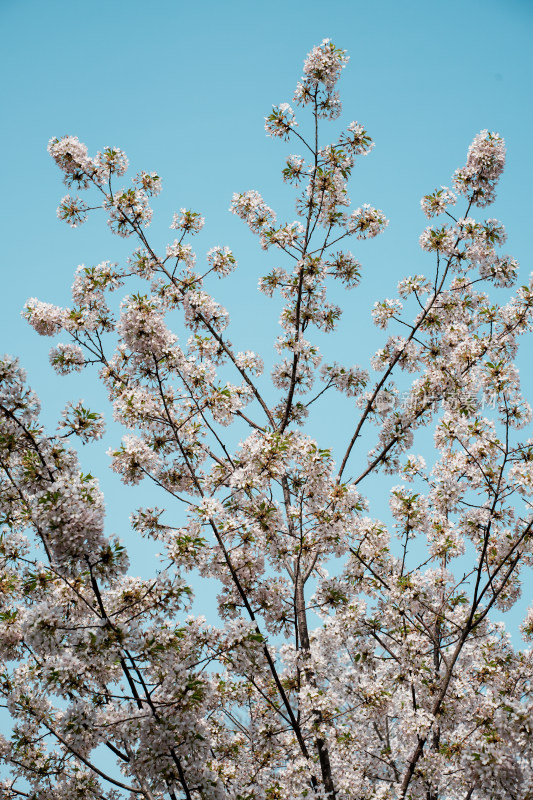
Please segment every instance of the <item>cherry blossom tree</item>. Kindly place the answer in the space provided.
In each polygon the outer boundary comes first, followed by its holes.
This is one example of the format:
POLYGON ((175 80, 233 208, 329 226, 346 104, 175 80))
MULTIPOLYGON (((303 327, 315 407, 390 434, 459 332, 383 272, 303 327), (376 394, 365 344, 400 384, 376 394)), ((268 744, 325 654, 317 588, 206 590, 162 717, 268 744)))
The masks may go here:
MULTIPOLYGON (((149 239, 150 199, 162 189, 159 175, 141 170, 125 188, 120 182, 129 165, 123 151, 108 147, 93 157, 75 136, 51 140, 48 146, 70 192, 61 201, 57 215, 74 227, 103 210, 112 232, 133 242, 131 258, 122 266, 109 261, 75 271, 71 309, 30 298, 23 313, 39 335, 64 337, 49 353, 58 374, 98 368, 117 419, 128 431, 112 451, 112 468, 129 486, 151 481, 161 490, 161 507, 138 507, 131 516, 134 532, 158 542, 160 566, 150 579, 131 576, 124 545, 104 533, 104 502, 96 478, 82 472, 71 442, 101 439, 104 417, 76 402, 67 405, 56 433, 47 433, 39 420, 39 403, 17 361, 6 356, 0 366, 1 564, 1 695, 12 719, 12 733, 0 739, 2 799, 290 800, 309 797, 342 800, 525 800, 533 797, 532 653, 514 649, 505 628, 490 612, 510 609, 520 595, 520 572, 532 562, 533 439, 521 432, 532 422, 514 361, 520 336, 533 327, 533 283, 513 289, 519 265, 498 251, 506 236, 500 221, 482 218, 504 166, 504 140, 485 129, 475 137, 450 189, 443 186, 422 198, 422 210, 434 222, 420 236, 429 272, 400 278, 397 297, 374 304, 375 325, 391 331, 370 368, 321 362, 315 331, 332 332, 342 312, 326 295, 333 281, 355 289, 363 267, 345 246, 379 235, 388 224, 382 211, 365 204, 351 211, 346 187, 356 159, 368 155, 374 145, 364 126, 353 121, 332 144, 323 144, 322 127, 341 113, 336 84, 349 58, 326 39, 309 53, 294 96, 302 121, 287 102, 275 107, 266 119, 266 133, 295 144, 281 174, 296 191, 297 221, 281 223, 256 190, 233 195, 231 210, 284 261, 260 280, 260 291, 281 300, 279 358, 267 379, 260 355, 230 343, 228 314, 210 292, 238 263, 228 246, 213 246, 201 268, 189 243, 205 222, 198 212, 182 208, 172 219, 173 240, 161 249, 149 239), (342 423, 346 446, 338 461, 304 430, 311 403, 326 407, 333 391, 352 397, 352 412, 342 423), (218 580, 217 607, 204 618, 191 614, 192 578, 218 580), (364 488, 379 474, 390 477, 390 520, 373 518, 364 488), (415 432, 430 425, 436 447, 424 457, 414 452, 415 432), (109 293, 131 285, 115 318, 109 293), (180 316, 187 337, 174 334, 169 321, 180 316), (228 425, 243 439, 236 448, 229 446, 228 425)), ((525 637, 533 636, 532 610, 521 627, 525 637)))

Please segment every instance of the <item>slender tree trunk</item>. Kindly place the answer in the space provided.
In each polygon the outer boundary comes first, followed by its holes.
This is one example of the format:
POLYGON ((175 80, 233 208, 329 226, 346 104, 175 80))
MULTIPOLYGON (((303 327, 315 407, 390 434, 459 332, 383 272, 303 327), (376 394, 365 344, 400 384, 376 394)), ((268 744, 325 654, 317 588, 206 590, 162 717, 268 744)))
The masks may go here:
MULTIPOLYGON (((310 664, 310 643, 305 604, 304 581, 299 569, 296 574, 295 593, 296 616, 301 649, 304 654, 304 673, 306 682, 313 688, 317 687, 314 671, 310 664)), ((320 733, 315 737, 315 742, 318 753, 321 770, 323 785, 330 797, 336 798, 336 791, 334 785, 328 748, 325 738, 320 733)), ((324 722, 322 712, 318 709, 313 709, 316 725, 321 727, 324 722)))

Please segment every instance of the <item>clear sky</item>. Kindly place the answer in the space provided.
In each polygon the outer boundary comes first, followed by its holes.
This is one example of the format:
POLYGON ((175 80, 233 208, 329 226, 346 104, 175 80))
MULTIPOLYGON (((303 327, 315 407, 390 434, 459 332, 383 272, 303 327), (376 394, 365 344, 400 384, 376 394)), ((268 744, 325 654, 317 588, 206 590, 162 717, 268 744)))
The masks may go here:
MULTIPOLYGON (((369 321, 372 301, 394 294, 396 282, 406 274, 431 270, 430 260, 418 248, 418 236, 427 223, 419 208, 420 196, 448 182, 453 171, 464 163, 471 138, 484 127, 500 132, 508 144, 508 162, 491 215, 503 220, 510 235, 506 249, 521 261, 523 277, 531 272, 532 79, 533 2, 529 0, 386 0, 339 0, 329 5, 315 0, 221 1, 185 2, 178 0, 92 0, 82 3, 35 0, 0 0, 3 123, 2 127, 2 313, 0 317, 0 351, 18 354, 43 402, 47 420, 56 419, 67 400, 82 397, 103 407, 103 394, 83 377, 56 378, 47 362, 50 340, 39 338, 19 316, 28 296, 67 306, 72 275, 77 264, 123 259, 129 245, 110 235, 101 217, 74 231, 56 219, 55 209, 65 191, 59 172, 45 151, 49 137, 72 134, 88 144, 90 153, 111 144, 125 149, 133 170, 156 170, 163 178, 163 195, 156 201, 152 236, 162 245, 171 238, 168 226, 173 212, 185 205, 201 212, 208 220, 199 242, 199 257, 216 243, 231 246, 241 267, 221 288, 219 297, 235 319, 233 339, 239 349, 271 347, 277 332, 277 310, 255 292, 258 277, 280 260, 276 253, 263 254, 243 224, 227 212, 233 191, 259 189, 268 204, 292 217, 292 193, 281 183, 280 172, 291 145, 265 138, 263 120, 273 104, 290 100, 308 50, 328 36, 352 58, 339 84, 345 112, 338 126, 330 124, 332 141, 341 123, 355 119, 365 124, 376 143, 375 151, 356 168, 350 194, 355 205, 367 202, 383 209, 392 222, 382 238, 363 244, 357 254, 366 270, 358 295, 348 295, 349 306, 334 345, 342 361, 363 363, 381 339, 369 321)), ((135 499, 104 471, 108 458, 91 445, 83 453, 84 462, 99 475, 115 502, 108 505, 112 527, 121 534, 135 499)), ((322 419, 317 431, 323 447, 340 440, 334 417, 322 419)), ((533 379, 526 376, 531 360, 526 350, 520 364, 533 393, 533 379)), ((118 441, 118 432, 112 431, 107 446, 118 441)))

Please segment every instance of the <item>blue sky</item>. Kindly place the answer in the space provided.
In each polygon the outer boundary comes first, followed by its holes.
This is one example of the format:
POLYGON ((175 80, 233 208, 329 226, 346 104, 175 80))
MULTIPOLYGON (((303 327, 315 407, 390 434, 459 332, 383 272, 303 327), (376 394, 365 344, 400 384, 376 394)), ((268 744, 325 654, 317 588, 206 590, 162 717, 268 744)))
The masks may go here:
MULTIPOLYGON (((376 143, 375 151, 356 166, 350 195, 355 206, 368 202, 384 210, 391 223, 383 237, 361 245, 356 254, 366 268, 361 288, 346 298, 348 308, 334 343, 325 345, 343 361, 365 363, 379 343, 381 335, 371 326, 370 308, 374 300, 393 295, 397 281, 406 274, 431 270, 431 261, 418 249, 418 236, 427 223, 419 208, 420 197, 440 184, 448 184, 453 171, 464 163, 469 142, 480 129, 489 128, 506 137, 508 165, 499 186, 498 201, 489 214, 505 222, 509 236, 506 249, 520 260, 524 277, 532 270, 530 239, 533 110, 531 104, 533 3, 525 0, 368 1, 338 0, 330 8, 315 0, 291 2, 182 2, 178 0, 93 0, 86 4, 36 0, 0 0, 0 22, 3 31, 2 144, 3 210, 1 351, 18 354, 43 402, 47 421, 56 419, 67 400, 81 397, 104 408, 104 394, 85 377, 56 378, 47 362, 50 340, 39 338, 19 316, 28 296, 67 306, 75 266, 125 258, 129 245, 110 235, 101 217, 74 231, 56 219, 55 208, 66 190, 45 148, 50 137, 71 134, 86 142, 91 153, 110 144, 126 150, 133 171, 156 170, 163 178, 163 194, 154 204, 153 240, 162 245, 171 238, 167 227, 174 211, 185 205, 201 212, 208 222, 198 242, 200 258, 214 243, 232 247, 241 269, 220 287, 219 299, 227 306, 235 322, 232 337, 239 349, 270 348, 277 333, 277 307, 256 294, 257 278, 280 260, 275 253, 264 254, 240 220, 228 213, 232 192, 257 188, 282 217, 293 215, 293 194, 281 182, 280 171, 292 146, 265 138, 263 124, 272 104, 290 100, 308 50, 327 36, 349 53, 351 59, 339 86, 345 109, 340 123, 330 125, 332 141, 343 122, 355 119, 365 124, 376 143)), ((104 468, 108 460, 102 449, 87 447, 81 457, 115 499, 108 509, 112 528, 122 533, 135 500, 104 468)), ((314 430, 324 446, 341 442, 335 415, 325 415, 314 430)), ((531 341, 520 361, 525 373, 530 363, 531 341)), ((113 430, 105 446, 117 441, 119 432, 113 430)))

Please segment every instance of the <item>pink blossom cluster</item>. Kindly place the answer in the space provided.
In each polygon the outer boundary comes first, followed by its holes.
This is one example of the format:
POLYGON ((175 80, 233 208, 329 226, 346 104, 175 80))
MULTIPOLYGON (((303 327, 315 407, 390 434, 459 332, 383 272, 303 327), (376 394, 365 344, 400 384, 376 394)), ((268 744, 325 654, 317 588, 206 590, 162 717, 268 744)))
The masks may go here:
POLYGON ((425 215, 429 218, 445 213, 448 206, 455 205, 457 199, 453 192, 451 192, 447 187, 443 186, 439 189, 437 189, 432 193, 424 196, 421 201, 421 206, 425 215))
POLYGON ((58 427, 63 430, 67 431, 67 435, 76 435, 84 443, 102 438, 105 431, 105 421, 102 413, 94 412, 84 406, 82 401, 78 401, 76 404, 69 402, 62 413, 62 418, 59 423, 58 427))
POLYGON ((297 104, 305 106, 310 103, 314 103, 319 118, 326 118, 335 119, 340 115, 341 107, 338 93, 334 88, 340 76, 342 70, 349 61, 346 52, 335 47, 329 39, 324 39, 320 45, 313 48, 304 63, 304 74, 295 91, 294 99, 297 104))
POLYGON ((272 209, 266 204, 260 194, 256 191, 251 190, 240 194, 234 193, 230 210, 244 221, 245 221, 252 232, 263 235, 268 231, 272 231, 276 221, 276 216, 272 209))
POLYGON ((355 210, 345 221, 347 229, 350 233, 355 233, 358 239, 373 238, 381 233, 388 224, 388 221, 382 211, 372 207, 368 204, 364 204, 363 206, 355 210))
POLYGON ((387 299, 381 302, 376 301, 372 310, 372 316, 375 324, 379 327, 384 329, 388 326, 389 320, 400 314, 403 308, 402 303, 396 299, 387 299))
POLYGON ((454 173, 454 186, 459 193, 472 198, 474 204, 481 207, 488 205, 495 200, 495 186, 505 166, 505 143, 498 133, 489 132, 486 128, 480 132, 474 139, 468 151, 467 162, 465 166, 454 173))
POLYGON ((265 118, 265 129, 268 135, 285 139, 289 139, 290 130, 297 125, 293 110, 288 103, 281 103, 279 106, 275 106, 269 116, 265 118))
POLYGON ((369 380, 369 375, 367 371, 357 366, 345 367, 336 363, 321 366, 321 377, 324 382, 333 383, 337 389, 350 397, 357 396, 367 384, 369 380))
POLYGON ((73 343, 68 343, 64 344, 59 344, 55 347, 51 348, 49 355, 50 362, 55 371, 60 375, 64 375, 74 371, 82 371, 85 364, 85 358, 82 350, 80 346, 73 343))
POLYGON ((349 59, 346 55, 346 52, 335 47, 329 39, 324 39, 320 45, 313 48, 305 60, 303 70, 306 77, 312 85, 317 85, 322 82, 328 90, 332 88, 340 77, 341 70, 345 67, 349 59))
POLYGON ((34 329, 39 335, 50 336, 55 335, 64 327, 67 315, 66 311, 52 304, 43 302, 35 298, 29 298, 26 304, 23 315, 34 329))
POLYGON ((221 277, 224 277, 236 269, 237 263, 232 251, 227 247, 216 246, 210 249, 207 254, 207 260, 212 269, 221 277))
POLYGON ((179 213, 174 213, 173 220, 170 226, 172 229, 181 230, 187 233, 195 234, 201 231, 205 223, 205 219, 200 214, 189 209, 182 208, 179 213))
POLYGON ((436 251, 445 255, 453 255, 457 239, 457 234, 454 229, 445 225, 440 227, 427 227, 420 237, 420 245, 422 249, 429 252, 436 251))

